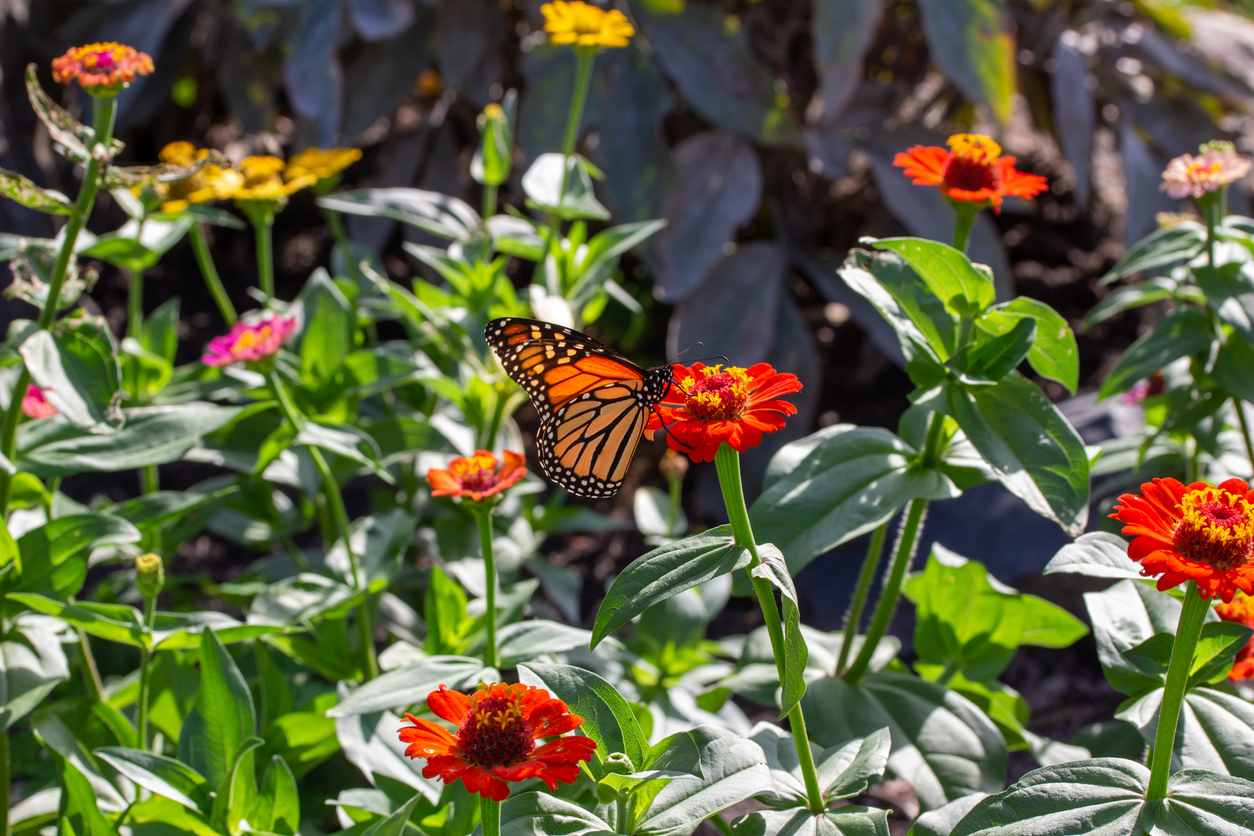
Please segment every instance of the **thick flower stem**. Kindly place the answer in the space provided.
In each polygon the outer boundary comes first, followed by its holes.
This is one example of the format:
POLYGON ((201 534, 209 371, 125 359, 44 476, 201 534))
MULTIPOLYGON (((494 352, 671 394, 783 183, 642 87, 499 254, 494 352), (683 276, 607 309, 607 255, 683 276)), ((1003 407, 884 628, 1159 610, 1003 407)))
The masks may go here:
POLYGON ((143 326, 143 273, 129 270, 123 270, 127 278, 128 284, 128 309, 127 336, 139 341, 143 326))
MULTIPOLYGON (((57 313, 59 300, 78 236, 93 208, 100 181, 100 160, 92 153, 85 167, 84 176, 76 202, 63 231, 63 241, 49 276, 48 293, 38 320, 40 328, 45 330, 51 327, 57 313)), ((12 391, 9 406, 0 429, 0 451, 9 461, 13 459, 17 427, 21 417, 21 402, 31 379, 24 365, 12 391)), ((117 102, 111 98, 94 98, 93 129, 98 144, 107 144, 111 139, 117 102)), ((6 519, 11 490, 12 475, 0 469, 0 520, 6 519)), ((0 792, 7 792, 9 783, 6 779, 0 786, 0 792)))
POLYGON ((11 829, 9 823, 9 795, 11 779, 10 773, 9 730, 4 728, 0 733, 0 836, 9 836, 11 829))
POLYGON ((482 199, 482 216, 485 221, 496 214, 496 210, 498 201, 498 188, 496 185, 486 184, 483 186, 482 199))
POLYGON ((481 796, 481 824, 482 836, 500 836, 500 802, 492 799, 481 796))
POLYGON ((1240 398, 1234 395, 1233 402, 1242 434, 1247 454, 1252 466, 1254 466, 1254 438, 1251 434, 1249 423, 1244 411, 1242 402, 1240 398))
POLYGON ((492 503, 490 499, 485 502, 473 503, 472 508, 477 523, 485 569, 485 641, 484 662, 486 667, 498 668, 498 661, 496 596, 498 581, 494 556, 492 524, 492 503))
POLYGON ((1145 800, 1151 802, 1165 797, 1167 788, 1179 716, 1192 666, 1194 653, 1210 603, 1200 595, 1195 581, 1190 580, 1185 590, 1183 606, 1172 649, 1151 757, 1151 775, 1145 800))
POLYGON ((203 278, 227 325, 232 326, 238 321, 238 315, 225 290, 210 251, 203 222, 198 221, 193 223, 190 229, 190 238, 198 265, 203 278))
POLYGON ((967 203, 955 204, 955 227, 953 241, 953 247, 965 253, 967 249, 971 232, 979 210, 975 205, 967 203))
MULTIPOLYGON (((320 449, 313 445, 305 445, 321 476, 323 483, 323 494, 330 510, 336 536, 343 541, 349 559, 354 589, 364 590, 366 586, 357 555, 353 550, 349 534, 349 519, 338 484, 320 449)), ((362 648, 366 658, 365 680, 369 681, 379 675, 377 656, 374 641, 374 624, 367 601, 363 600, 356 608, 362 648)), ((305 426, 305 420, 292 402, 276 371, 270 373, 271 386, 285 416, 298 432, 305 426)))
MULTIPOLYGON (((596 51, 576 50, 576 70, 572 95, 563 142, 563 167, 557 199, 559 207, 563 202, 568 178, 570 158, 574 153, 579 129, 589 90, 596 51)), ((550 212, 549 223, 546 233, 538 267, 543 271, 552 241, 558 237, 561 219, 556 211, 550 212)), ((555 286, 551 280, 548 287, 549 293, 555 295, 565 288, 555 286)))
POLYGON ((352 252, 351 246, 341 214, 331 209, 324 209, 324 214, 331 229, 336 242, 340 249, 346 264, 349 278, 359 285, 363 282, 358 264, 352 252))
POLYGON ((153 654, 147 644, 151 643, 155 620, 156 595, 144 598, 145 607, 144 618, 144 644, 141 648, 140 677, 137 699, 137 734, 138 746, 141 751, 148 751, 148 743, 147 734, 150 672, 153 654))
POLYGON ((275 293, 274 280, 273 248, 272 239, 273 213, 266 213, 264 217, 254 219, 254 226, 256 246, 256 255, 258 263, 259 287, 266 297, 273 298, 275 293))
MULTIPOLYGON (((729 444, 723 442, 717 450, 715 461, 726 509, 736 542, 747 550, 751 557, 747 570, 765 620, 781 683, 784 679, 786 654, 784 634, 773 588, 769 581, 754 574, 753 570, 761 564, 744 497, 738 454, 729 444)), ((802 706, 799 702, 788 714, 799 762, 807 793, 808 807, 812 813, 822 813, 826 808, 809 742, 802 706)))
POLYGON ((889 522, 885 522, 873 532, 871 539, 844 622, 842 640, 834 675, 841 676, 845 669, 854 639, 857 635, 870 588, 881 558, 889 522))

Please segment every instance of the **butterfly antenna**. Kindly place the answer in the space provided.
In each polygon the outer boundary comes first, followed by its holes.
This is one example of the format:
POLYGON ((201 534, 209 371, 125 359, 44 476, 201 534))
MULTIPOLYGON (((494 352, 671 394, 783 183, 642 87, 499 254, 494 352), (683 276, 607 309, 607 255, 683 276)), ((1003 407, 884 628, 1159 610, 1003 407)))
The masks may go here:
POLYGON ((703 342, 698 341, 681 351, 667 362, 668 365, 675 363, 681 357, 686 353, 698 347, 703 347, 703 342))

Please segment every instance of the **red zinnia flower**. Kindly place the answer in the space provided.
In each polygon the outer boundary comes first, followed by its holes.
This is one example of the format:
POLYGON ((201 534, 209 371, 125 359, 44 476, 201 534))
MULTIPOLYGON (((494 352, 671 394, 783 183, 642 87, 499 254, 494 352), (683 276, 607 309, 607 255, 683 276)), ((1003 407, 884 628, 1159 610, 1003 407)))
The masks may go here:
POLYGON ((59 83, 70 83, 76 79, 88 93, 98 96, 117 96, 137 75, 147 75, 153 72, 154 65, 151 57, 128 46, 112 42, 87 44, 69 49, 65 54, 53 60, 53 79, 59 83))
POLYGON ((21 412, 30 419, 39 419, 48 417, 58 414, 58 410, 48 401, 44 390, 32 384, 28 384, 27 391, 21 403, 21 412))
POLYGON ((1254 595, 1254 491, 1242 480, 1230 479, 1215 487, 1203 482, 1195 482, 1187 487, 1177 480, 1169 478, 1142 484, 1140 496, 1131 493, 1121 496, 1112 517, 1124 523, 1123 534, 1136 536, 1128 548, 1129 557, 1142 563, 1142 575, 1159 577, 1157 587, 1163 591, 1190 580, 1195 580, 1203 598, 1219 597, 1226 603, 1230 603, 1238 589, 1254 595))
POLYGON ((468 791, 499 802, 509 797, 508 783, 538 778, 555 791, 559 782, 571 784, 579 777, 579 762, 590 760, 598 744, 584 736, 557 737, 582 725, 583 718, 569 713, 568 706, 542 689, 520 684, 489 684, 469 696, 442 686, 427 698, 428 708, 437 716, 459 727, 454 735, 438 724, 405 714, 412 725, 399 729, 400 741, 411 744, 405 751, 407 757, 427 759, 422 775, 427 779, 438 777, 447 784, 460 779, 468 791), (536 740, 547 737, 558 738, 536 747, 536 740))
POLYGON ((1032 198, 1048 186, 1045 177, 1019 172, 1014 167, 1015 157, 1000 156, 1002 148, 988 136, 973 134, 958 134, 948 138, 949 151, 938 147, 916 146, 895 156, 894 165, 904 168, 904 175, 912 178, 915 185, 936 186, 947 199, 954 202, 964 202, 990 205, 999 215, 1004 195, 1032 198))
POLYGON ((672 384, 666 396, 656 407, 646 428, 646 436, 652 438, 655 431, 665 428, 670 448, 687 453, 695 462, 712 461, 720 445, 725 441, 741 453, 761 443, 763 434, 782 429, 787 416, 797 413, 795 405, 777 398, 800 390, 803 386, 794 375, 777 373, 769 364, 759 363, 749 368, 713 366, 709 367, 697 362, 691 368, 675 364, 672 384))
POLYGON ((450 462, 448 469, 429 469, 426 479, 433 489, 432 496, 450 496, 468 498, 476 502, 499 493, 512 486, 526 475, 523 454, 508 450, 503 451, 503 464, 488 450, 477 450, 471 458, 457 457, 450 462))
MULTIPOLYGON (((1223 620, 1238 623, 1254 629, 1254 598, 1239 591, 1231 602, 1218 605, 1215 609, 1216 614, 1223 620)), ((1254 636, 1237 654, 1234 666, 1228 677, 1231 681, 1254 680, 1254 636)))

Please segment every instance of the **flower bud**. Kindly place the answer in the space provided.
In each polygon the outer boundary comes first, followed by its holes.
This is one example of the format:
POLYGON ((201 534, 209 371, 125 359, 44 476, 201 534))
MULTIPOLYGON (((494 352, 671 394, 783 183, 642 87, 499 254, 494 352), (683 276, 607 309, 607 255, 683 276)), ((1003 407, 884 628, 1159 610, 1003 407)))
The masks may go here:
POLYGON ((158 595, 164 586, 165 581, 163 561, 159 555, 152 553, 147 553, 135 558, 136 578, 136 584, 141 594, 146 600, 154 598, 158 595))
POLYGON ((659 470, 669 483, 684 479, 689 467, 689 461, 672 449, 667 449, 658 465, 659 470))
POLYGON ((471 175, 479 183, 490 186, 500 186, 508 180, 512 165, 513 126, 516 107, 516 91, 510 90, 500 104, 492 103, 487 106, 479 117, 479 128, 481 132, 481 142, 471 162, 471 175))

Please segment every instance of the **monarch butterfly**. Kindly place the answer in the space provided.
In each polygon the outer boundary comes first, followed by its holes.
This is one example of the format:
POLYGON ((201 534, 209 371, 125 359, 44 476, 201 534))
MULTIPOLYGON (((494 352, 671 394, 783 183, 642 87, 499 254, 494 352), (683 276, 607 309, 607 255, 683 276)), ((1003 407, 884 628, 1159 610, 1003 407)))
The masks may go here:
POLYGON ((507 317, 488 322, 484 334, 509 376, 523 387, 540 415, 542 424, 537 435, 538 458, 543 472, 552 481, 577 496, 596 498, 613 496, 619 489, 644 431, 651 410, 662 400, 672 382, 673 368, 669 365, 645 370, 611 348, 582 333, 554 324, 530 319, 507 317))

